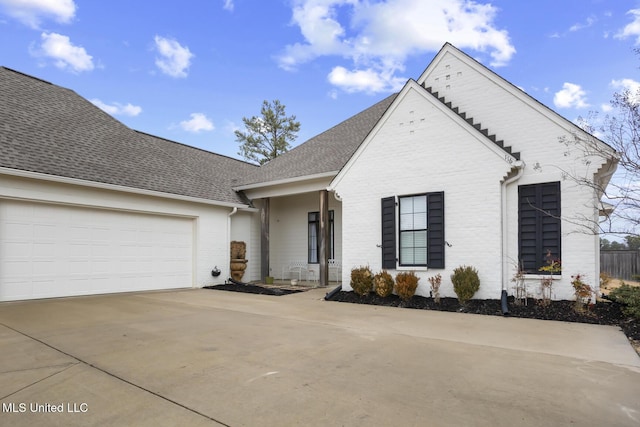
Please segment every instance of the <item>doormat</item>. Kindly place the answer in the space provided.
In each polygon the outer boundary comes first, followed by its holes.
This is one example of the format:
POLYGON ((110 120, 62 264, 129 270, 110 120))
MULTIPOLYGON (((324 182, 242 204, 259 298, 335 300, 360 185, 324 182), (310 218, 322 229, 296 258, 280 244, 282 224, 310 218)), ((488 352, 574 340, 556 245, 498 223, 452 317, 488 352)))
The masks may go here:
POLYGON ((257 294, 277 296, 280 296, 303 292, 312 288, 296 289, 278 287, 271 285, 244 284, 225 283, 225 284, 204 287, 204 289, 220 290, 227 291, 257 294))

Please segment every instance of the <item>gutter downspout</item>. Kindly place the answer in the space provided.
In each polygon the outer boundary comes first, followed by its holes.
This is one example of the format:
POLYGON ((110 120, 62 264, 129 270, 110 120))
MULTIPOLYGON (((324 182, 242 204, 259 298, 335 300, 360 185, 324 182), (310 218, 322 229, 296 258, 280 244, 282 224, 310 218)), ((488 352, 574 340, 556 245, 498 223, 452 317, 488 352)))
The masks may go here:
POLYGON ((602 194, 598 194, 598 192, 596 189, 596 194, 597 198, 596 203, 600 204, 601 200, 601 198, 604 194, 606 187, 605 185, 603 189, 603 182, 609 182, 611 177, 616 171, 616 167, 610 167, 609 170, 598 176, 596 178, 598 181, 598 187, 602 188, 602 194))
MULTIPOLYGON (((614 162, 612 168, 611 165, 607 171, 596 178, 598 181, 598 186, 602 188, 602 194, 598 194, 597 190, 595 191, 597 210, 595 213, 595 223, 599 226, 601 222, 599 216, 600 206, 604 205, 601 199, 605 192, 606 186, 603 188, 603 182, 609 182, 612 176, 616 172, 617 166, 617 162, 614 162)), ((600 264, 600 244, 599 233, 598 238, 594 239, 594 245, 595 253, 598 254, 595 258, 596 262, 596 268, 594 272, 594 277, 599 277, 601 265, 600 264)), ((597 296, 602 295, 599 282, 597 288, 598 289, 595 300, 597 303, 597 296)), ((610 214, 607 214, 603 211, 608 219, 610 214)))
POLYGON ((507 266, 506 262, 507 256, 506 252, 508 243, 507 202, 507 186, 521 178, 524 172, 525 164, 523 161, 518 160, 513 164, 518 170, 517 174, 505 180, 501 185, 501 227, 502 231, 501 248, 501 278, 502 290, 501 294, 503 314, 508 314, 508 309, 506 306, 507 286, 506 282, 508 274, 507 266))
POLYGON ((227 227, 227 237, 226 242, 227 240, 226 263, 226 267, 228 272, 227 275, 228 278, 231 279, 230 268, 230 263, 231 259, 230 248, 231 236, 230 238, 231 232, 231 217, 237 213, 238 209, 237 207, 234 207, 230 213, 228 214, 227 227))

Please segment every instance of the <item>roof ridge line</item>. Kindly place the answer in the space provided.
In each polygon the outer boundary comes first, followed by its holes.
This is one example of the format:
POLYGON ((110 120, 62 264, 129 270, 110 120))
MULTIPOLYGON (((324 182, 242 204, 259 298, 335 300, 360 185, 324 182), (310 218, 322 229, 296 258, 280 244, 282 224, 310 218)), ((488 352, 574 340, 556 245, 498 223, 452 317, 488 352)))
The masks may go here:
POLYGON ((39 81, 46 84, 52 85, 54 84, 48 81, 19 71, 5 66, 0 66, 0 68, 2 68, 6 70, 17 74, 26 77, 39 81))

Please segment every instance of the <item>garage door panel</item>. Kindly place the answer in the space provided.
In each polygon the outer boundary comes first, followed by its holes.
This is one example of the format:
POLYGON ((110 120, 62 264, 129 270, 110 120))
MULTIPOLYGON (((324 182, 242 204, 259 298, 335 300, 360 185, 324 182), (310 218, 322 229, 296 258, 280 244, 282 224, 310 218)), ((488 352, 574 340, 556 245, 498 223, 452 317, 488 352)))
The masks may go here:
POLYGON ((8 221, 1 224, 0 228, 0 232, 2 236, 8 240, 15 239, 21 239, 23 236, 32 234, 32 224, 28 222, 22 221, 8 221))
POLYGON ((45 242, 41 241, 34 241, 32 245, 22 242, 24 246, 25 252, 25 256, 30 256, 30 254, 35 258, 50 258, 60 253, 61 249, 57 246, 54 240, 45 242))
POLYGON ((0 207, 0 300, 9 300, 143 290, 191 287, 193 282, 193 219, 155 215, 11 201, 1 201, 0 207))

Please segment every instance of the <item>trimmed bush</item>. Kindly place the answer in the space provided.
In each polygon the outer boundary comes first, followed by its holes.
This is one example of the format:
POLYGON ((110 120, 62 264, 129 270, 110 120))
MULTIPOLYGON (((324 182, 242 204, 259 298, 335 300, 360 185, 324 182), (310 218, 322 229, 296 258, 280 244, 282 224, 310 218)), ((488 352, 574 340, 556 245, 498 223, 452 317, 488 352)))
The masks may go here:
POLYGON ((411 299, 415 292, 417 288, 419 277, 417 277, 413 271, 408 272, 403 272, 396 275, 395 285, 396 294, 405 302, 411 299))
POLYGON ((362 266, 351 269, 351 282, 350 284, 356 294, 364 296, 371 292, 373 285, 373 275, 369 267, 362 266))
POLYGON ((627 315, 640 320, 640 287, 633 287, 623 283, 619 288, 613 289, 609 294, 609 298, 614 301, 625 305, 623 312, 627 315))
POLYGON ((394 286, 394 280, 390 274, 385 270, 384 270, 374 276, 374 287, 375 293, 379 296, 384 298, 388 296, 392 293, 394 286))
POLYGON ((451 276, 451 280, 453 284, 454 290, 459 300, 460 304, 464 304, 473 297, 480 287, 480 282, 477 270, 470 266, 461 266, 456 268, 451 276))

